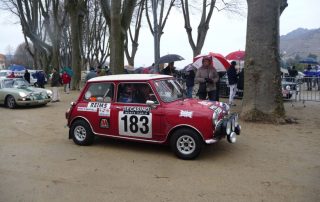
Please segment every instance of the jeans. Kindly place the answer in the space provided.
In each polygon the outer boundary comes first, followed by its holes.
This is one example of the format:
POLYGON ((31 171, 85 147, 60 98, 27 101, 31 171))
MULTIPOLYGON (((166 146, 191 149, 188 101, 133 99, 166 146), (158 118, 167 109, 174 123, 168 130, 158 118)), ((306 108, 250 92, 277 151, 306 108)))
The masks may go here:
POLYGON ((206 100, 208 95, 208 99, 211 101, 216 101, 216 90, 214 90, 207 92, 203 93, 199 93, 199 99, 204 100, 206 100))
POLYGON ((188 98, 192 98, 193 86, 189 86, 191 87, 187 87, 186 92, 186 97, 188 98))
POLYGON ((237 88, 237 84, 232 84, 234 85, 229 85, 230 92, 229 93, 229 104, 232 104, 234 99, 235 94, 236 96, 237 88))

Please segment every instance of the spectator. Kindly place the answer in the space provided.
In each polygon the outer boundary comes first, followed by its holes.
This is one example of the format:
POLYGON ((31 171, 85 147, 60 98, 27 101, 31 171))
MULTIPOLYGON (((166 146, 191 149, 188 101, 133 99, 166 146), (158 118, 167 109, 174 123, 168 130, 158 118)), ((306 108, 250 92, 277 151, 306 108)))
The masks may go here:
POLYGON ((30 85, 30 74, 27 69, 25 71, 24 78, 30 85))
POLYGON ((186 79, 186 88, 187 86, 186 93, 186 97, 188 98, 192 98, 192 94, 193 90, 195 77, 195 73, 193 69, 192 69, 188 71, 187 70, 186 79))
POLYGON ((236 61, 232 61, 230 66, 227 71, 229 86, 229 105, 231 106, 235 106, 234 101, 234 97, 237 91, 238 76, 237 71, 235 67, 236 65, 236 61))
POLYGON ((305 80, 307 84, 307 90, 310 91, 312 90, 312 82, 313 72, 311 71, 312 69, 311 65, 309 64, 304 72, 305 76, 305 80))
POLYGON ((63 86, 64 86, 64 92, 68 94, 69 94, 69 89, 70 91, 69 87, 69 84, 71 80, 71 78, 67 72, 65 71, 64 71, 61 77, 63 86))
POLYGON ((38 71, 36 74, 37 81, 37 85, 41 88, 44 88, 45 82, 45 75, 43 71, 38 71))
POLYGON ((220 91, 220 79, 227 73, 223 72, 218 72, 219 78, 219 79, 216 84, 216 96, 215 100, 218 101, 219 101, 220 91))
POLYGON ((161 73, 161 74, 170 75, 176 77, 177 73, 176 69, 174 65, 174 62, 170 62, 167 67, 162 70, 161 73))
POLYGON ((242 69, 238 75, 239 76, 238 81, 237 87, 238 91, 238 95, 242 97, 243 97, 244 87, 244 69, 242 69))
POLYGON ((97 77, 97 73, 95 71, 93 67, 90 67, 90 72, 86 75, 85 80, 86 83, 89 79, 96 77, 97 77))
POLYGON ((293 67, 289 69, 288 71, 290 78, 291 76, 294 82, 294 78, 298 75, 298 71, 296 70, 295 66, 291 66, 293 67))
POLYGON ((10 75, 6 77, 9 78, 15 78, 15 75, 13 71, 12 71, 10 75))
POLYGON ((196 74, 195 81, 199 82, 199 90, 198 92, 199 98, 203 100, 207 98, 207 94, 210 101, 215 101, 216 95, 215 96, 216 90, 216 83, 219 79, 218 73, 212 64, 212 60, 210 56, 206 57, 204 57, 202 61, 202 65, 198 70, 196 74))
POLYGON ((60 76, 56 68, 53 68, 52 73, 51 86, 53 89, 53 95, 52 102, 59 102, 60 100, 60 94, 58 88, 60 85, 60 76))

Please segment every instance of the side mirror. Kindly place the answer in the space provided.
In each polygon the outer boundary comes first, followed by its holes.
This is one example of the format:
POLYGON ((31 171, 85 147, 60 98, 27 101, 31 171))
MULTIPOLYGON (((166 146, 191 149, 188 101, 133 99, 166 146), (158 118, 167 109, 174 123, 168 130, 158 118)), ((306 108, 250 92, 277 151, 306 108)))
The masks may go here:
POLYGON ((151 100, 147 100, 146 103, 147 105, 153 109, 157 107, 156 106, 155 102, 151 100))

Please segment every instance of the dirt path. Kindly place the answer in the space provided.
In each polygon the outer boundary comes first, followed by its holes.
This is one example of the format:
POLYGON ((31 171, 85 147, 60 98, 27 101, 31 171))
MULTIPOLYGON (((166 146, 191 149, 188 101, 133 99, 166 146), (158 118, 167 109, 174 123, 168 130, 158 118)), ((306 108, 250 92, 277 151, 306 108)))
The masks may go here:
MULTIPOLYGON (((263 124, 242 123, 243 131, 236 144, 232 145, 224 141, 214 145, 206 147, 199 158, 194 161, 185 161, 177 159, 166 146, 153 145, 119 141, 107 139, 99 139, 93 146, 83 147, 75 145, 72 141, 67 139, 69 129, 64 127, 66 123, 64 113, 71 100, 75 99, 78 93, 73 91, 71 95, 63 95, 63 101, 39 108, 27 108, 11 110, 0 107, 0 202, 23 201, 156 201, 290 201, 320 201, 320 103, 306 103, 306 109, 301 104, 292 108, 290 103, 286 103, 287 114, 298 118, 298 124, 276 126, 263 124)), ((239 106, 241 101, 237 100, 239 106)))

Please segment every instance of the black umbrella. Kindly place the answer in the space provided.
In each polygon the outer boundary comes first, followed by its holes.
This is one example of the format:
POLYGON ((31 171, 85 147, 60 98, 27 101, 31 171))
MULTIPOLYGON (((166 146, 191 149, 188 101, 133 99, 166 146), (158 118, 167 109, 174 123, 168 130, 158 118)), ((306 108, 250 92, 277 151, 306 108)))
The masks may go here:
POLYGON ((181 56, 176 54, 169 54, 161 57, 160 58, 157 63, 158 64, 168 63, 178 61, 183 60, 185 59, 181 56))

